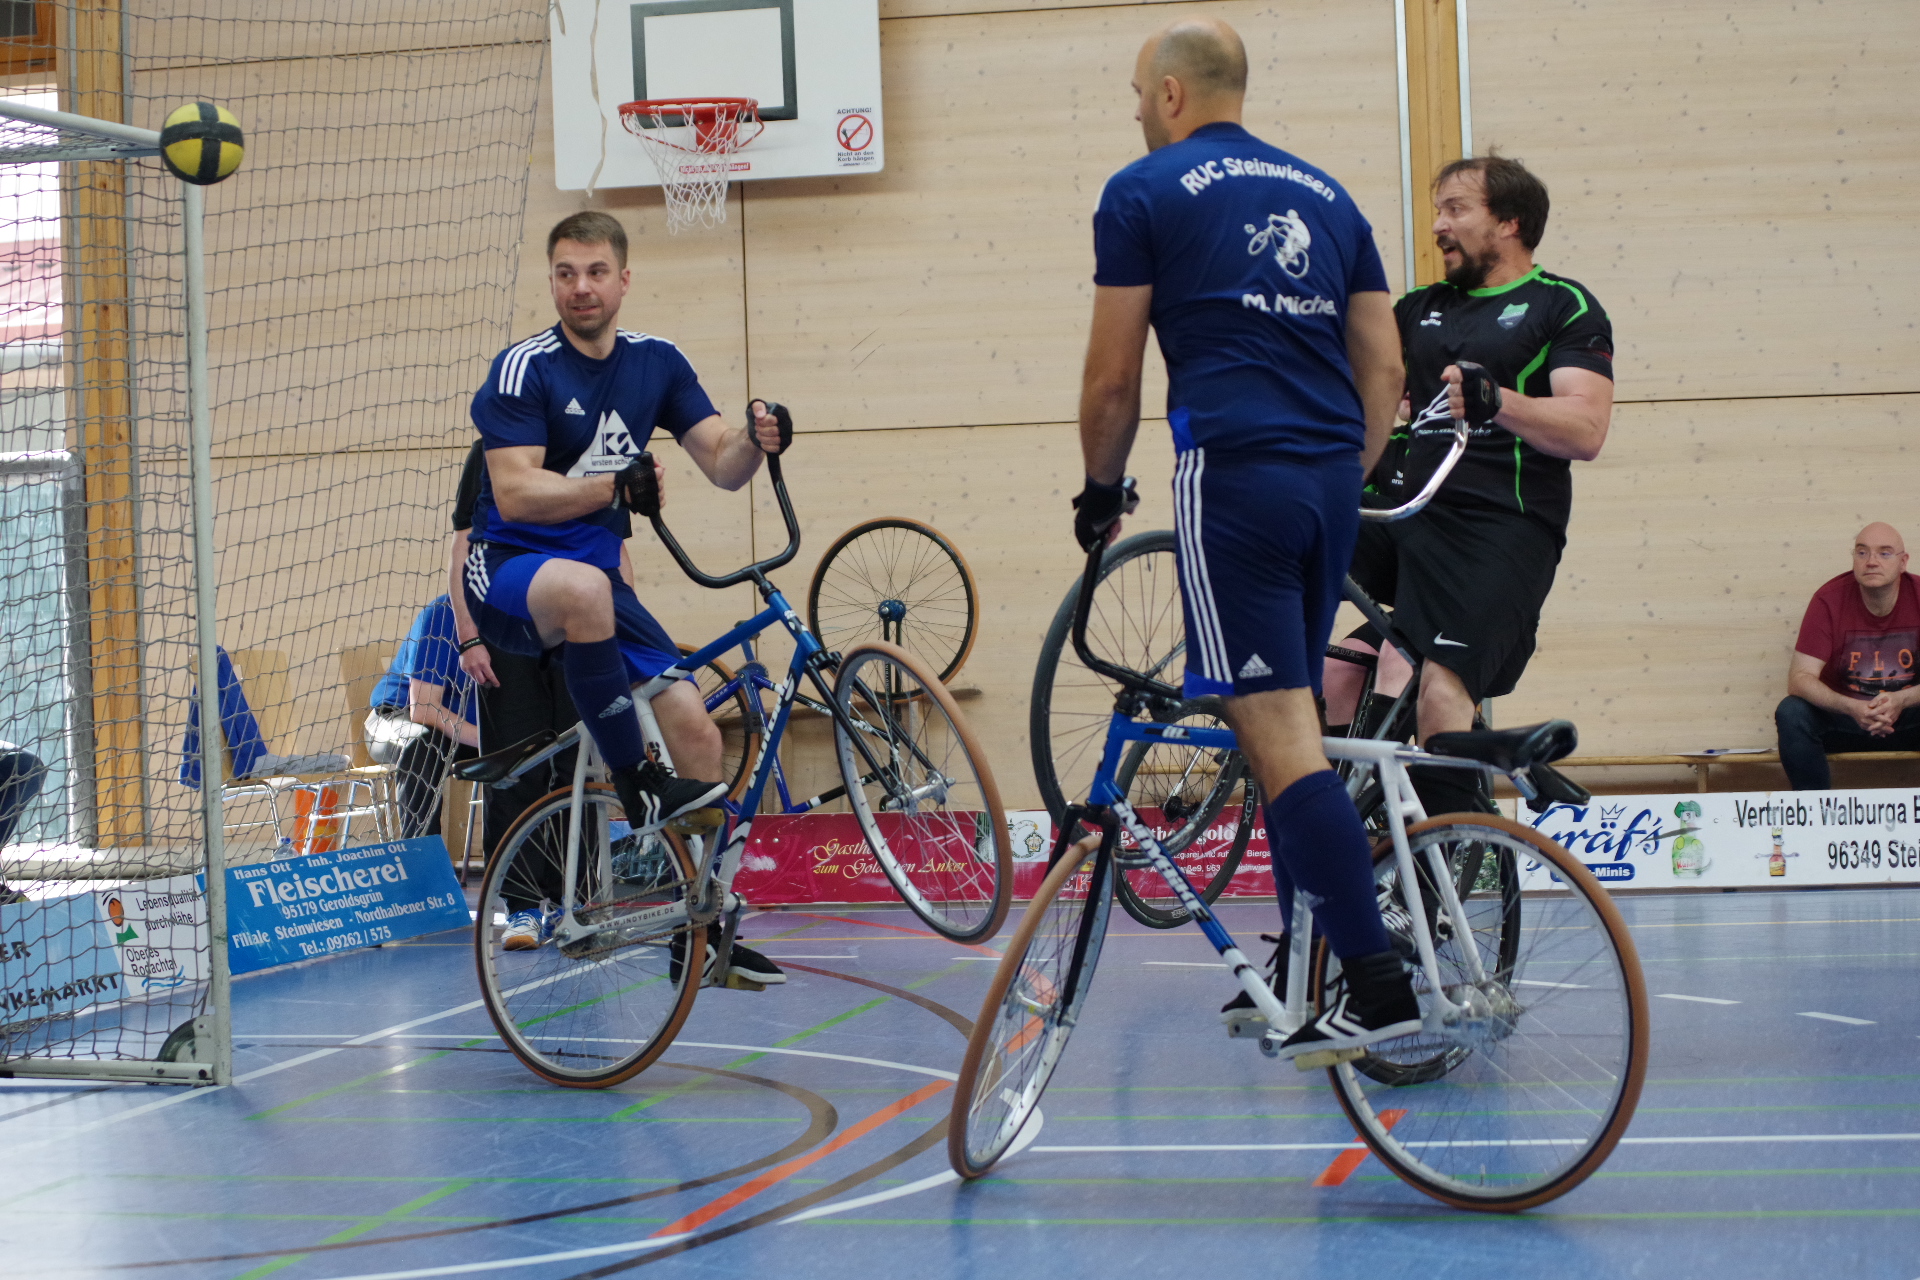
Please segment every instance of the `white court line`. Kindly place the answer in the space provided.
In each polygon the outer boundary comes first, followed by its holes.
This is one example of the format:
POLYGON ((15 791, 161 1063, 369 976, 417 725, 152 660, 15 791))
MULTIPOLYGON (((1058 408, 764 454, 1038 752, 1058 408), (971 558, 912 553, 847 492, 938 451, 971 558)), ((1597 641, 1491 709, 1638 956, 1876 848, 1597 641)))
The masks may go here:
POLYGON ((764 957, 773 960, 784 959, 797 960, 801 959, 814 960, 852 960, 861 958, 855 955, 845 954, 828 955, 824 954, 782 953, 777 955, 763 952, 764 957))
POLYGON ((1841 1015, 1810 1011, 1798 1013, 1799 1016, 1856 1026, 1876 1025, 1875 1021, 1841 1015))
POLYGON ((1739 1005, 1741 1001, 1672 993, 1658 993, 1656 998, 1660 998, 1723 1006, 1739 1005))
MULTIPOLYGON (((69 1142, 73 1136, 127 1120, 196 1098, 217 1094, 231 1087, 344 1051, 347 1047, 354 1047, 428 1023, 481 1008, 483 1001, 477 1000, 347 1040, 337 1046, 317 1050, 236 1076, 231 1084, 201 1087, 181 1086, 180 1092, 85 1123, 70 1130, 13 1148, 22 1152, 57 1141, 69 1142)), ((143 1084, 128 1087, 145 1088, 143 1084)))
MULTIPOLYGON (((1649 1137, 1623 1137, 1619 1145, 1708 1145, 1831 1142, 1838 1143, 1920 1141, 1920 1133, 1890 1133, 1882 1134, 1786 1134, 1649 1137)), ((1334 1151, 1351 1149, 1351 1140, 1344 1142, 1273 1144, 1169 1144, 1082 1146, 1035 1146, 1035 1152, 1085 1154, 1251 1152, 1276 1151, 1334 1151)), ((1406 1147, 1480 1147, 1561 1146, 1584 1140, 1512 1140, 1405 1142, 1406 1147)))
POLYGON ((452 1276, 553 1262, 569 1261, 640 1249, 654 1248, 686 1239, 692 1233, 683 1233, 676 1236, 653 1238, 546 1254, 407 1270, 357 1274, 352 1276, 331 1277, 327 1280, 422 1280, 429 1277, 452 1276))
POLYGON ((1148 961, 1141 962, 1143 966, 1152 967, 1193 967, 1215 969, 1224 969, 1228 968, 1227 964, 1215 962, 1183 962, 1148 961))
MULTIPOLYGON (((867 1207, 959 1181, 959 1175, 951 1169, 896 1188, 812 1208, 779 1220, 775 1225, 787 1225, 867 1207)), ((1044 1124, 1044 1118, 1040 1109, 1036 1107, 1007 1151, 1001 1158, 1005 1160, 1021 1153, 1036 1140, 1044 1124)))
POLYGON ((675 1040, 673 1047, 709 1048, 735 1051, 786 1055, 855 1063, 895 1069, 955 1081, 959 1078, 957 1073, 921 1066, 874 1058, 776 1047, 675 1040))
POLYGON ((1575 984, 1533 980, 1515 979, 1512 985, 1534 987, 1561 989, 1591 989, 1588 984, 1575 984))

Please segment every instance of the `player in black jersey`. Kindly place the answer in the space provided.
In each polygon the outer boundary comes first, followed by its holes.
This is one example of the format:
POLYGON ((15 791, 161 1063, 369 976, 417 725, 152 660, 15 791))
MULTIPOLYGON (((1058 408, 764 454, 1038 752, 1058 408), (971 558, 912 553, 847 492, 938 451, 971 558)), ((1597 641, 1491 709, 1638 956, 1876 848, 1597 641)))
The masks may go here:
MULTIPOLYGON (((1533 256, 1545 230, 1549 203, 1545 186, 1516 160, 1491 155, 1448 164, 1435 179, 1433 233, 1445 259, 1446 280, 1408 293, 1395 306, 1405 356, 1409 404, 1422 407, 1447 388, 1453 414, 1473 424, 1467 452, 1427 509, 1407 522, 1363 525, 1353 564, 1354 578, 1376 599, 1393 607, 1396 625, 1426 663, 1418 703, 1419 736, 1470 728, 1478 701, 1512 691, 1533 652, 1539 614, 1554 578, 1571 509, 1571 461, 1597 458, 1608 432, 1613 398, 1611 325, 1604 311, 1587 288, 1536 266, 1533 256)), ((1367 489, 1371 505, 1395 506, 1421 489, 1452 442, 1450 425, 1394 436, 1367 489)), ((1468 775, 1438 769, 1412 771, 1430 814, 1482 808, 1468 775)), ((1328 662, 1325 680, 1328 724, 1352 721, 1364 672, 1354 664, 1328 662)), ((1382 656, 1377 692, 1390 697, 1402 690, 1410 672, 1390 647, 1382 656)), ((1363 630, 1347 646, 1378 649, 1378 638, 1363 630)))

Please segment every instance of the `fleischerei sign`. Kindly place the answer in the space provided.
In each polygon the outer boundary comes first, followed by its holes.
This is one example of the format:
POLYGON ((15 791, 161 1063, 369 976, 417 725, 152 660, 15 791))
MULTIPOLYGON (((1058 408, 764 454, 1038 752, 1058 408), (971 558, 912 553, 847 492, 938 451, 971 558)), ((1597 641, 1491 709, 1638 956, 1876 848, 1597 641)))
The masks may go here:
POLYGON ((228 869, 229 956, 234 974, 469 925, 470 915, 441 838, 423 837, 228 869))

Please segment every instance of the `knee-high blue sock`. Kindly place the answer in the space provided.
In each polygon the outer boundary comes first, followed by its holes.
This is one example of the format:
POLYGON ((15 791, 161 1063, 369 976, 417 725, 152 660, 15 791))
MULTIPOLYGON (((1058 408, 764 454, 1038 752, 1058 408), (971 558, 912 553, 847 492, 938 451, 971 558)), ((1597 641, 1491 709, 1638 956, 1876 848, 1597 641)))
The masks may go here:
POLYGON ((1338 775, 1327 769, 1299 779, 1266 806, 1270 847, 1275 851, 1276 883, 1281 865, 1312 902, 1314 920, 1338 957, 1345 959, 1388 951, 1390 943, 1377 906, 1369 847, 1361 820, 1338 775))
POLYGON ((629 679, 617 637, 597 642, 568 642, 563 652, 563 666, 566 686, 582 721, 609 767, 622 768, 639 764, 644 759, 644 744, 629 685, 629 679))
MULTIPOLYGON (((1293 925, 1293 912, 1296 887, 1281 858, 1275 854, 1272 858, 1272 870, 1275 883, 1282 933, 1290 933, 1293 925)), ((1274 850, 1274 833, 1269 826, 1269 848, 1274 850)))

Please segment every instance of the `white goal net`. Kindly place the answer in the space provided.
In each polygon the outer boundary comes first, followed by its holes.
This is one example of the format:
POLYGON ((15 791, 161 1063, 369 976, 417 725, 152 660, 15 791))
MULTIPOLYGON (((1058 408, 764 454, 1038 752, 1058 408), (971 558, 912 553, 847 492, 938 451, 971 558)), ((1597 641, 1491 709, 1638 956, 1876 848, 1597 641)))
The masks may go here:
POLYGON ((0 93, 0 328, 0 883, 0 1071, 208 1081, 223 1072, 230 1039, 222 967, 221 866, 392 837, 391 794, 360 740, 367 690, 353 672, 391 658, 418 610, 443 590, 448 507, 470 432, 464 409, 492 354, 509 340, 546 25, 544 7, 396 6, 353 0, 319 9, 263 10, 222 0, 130 1, 124 13, 81 3, 32 6, 52 28, 13 37, 15 68, 41 67, 46 80, 0 93), (127 129, 157 131, 170 110, 198 100, 220 104, 247 131, 247 161, 230 180, 192 193, 127 129), (188 354, 205 343, 200 470, 210 518, 195 549, 195 417, 188 354), (205 323, 193 323, 186 246, 196 201, 204 201, 205 323), (205 779, 196 704, 202 670, 209 675, 205 779), (53 110, 99 122, 49 124, 53 110))

